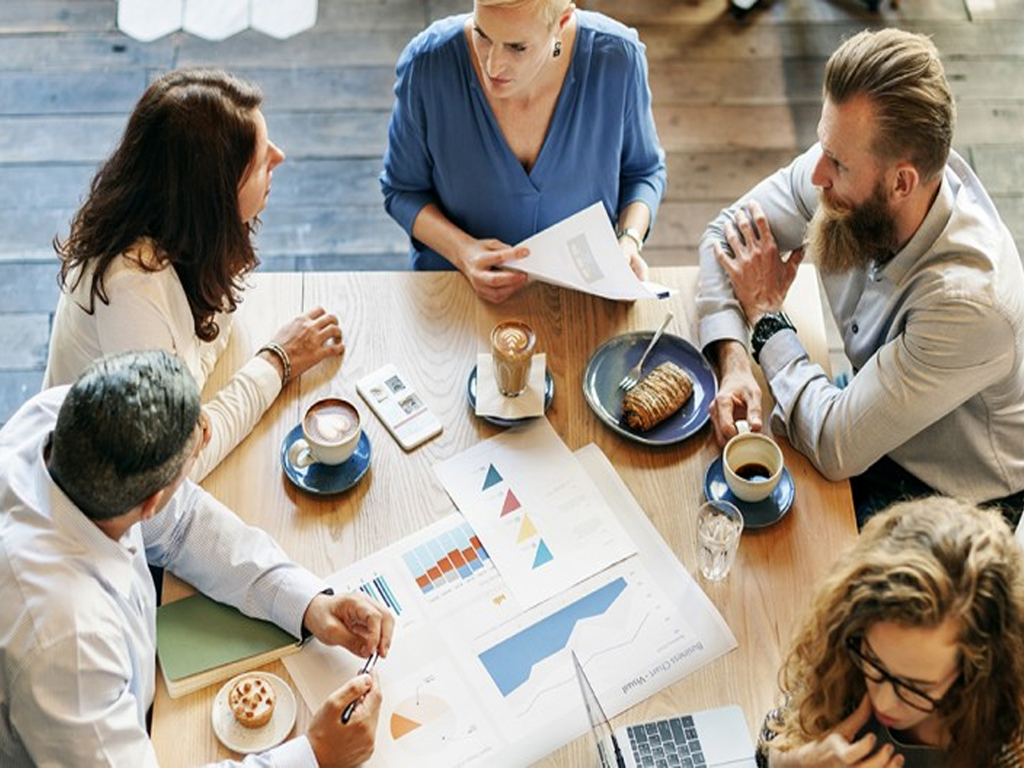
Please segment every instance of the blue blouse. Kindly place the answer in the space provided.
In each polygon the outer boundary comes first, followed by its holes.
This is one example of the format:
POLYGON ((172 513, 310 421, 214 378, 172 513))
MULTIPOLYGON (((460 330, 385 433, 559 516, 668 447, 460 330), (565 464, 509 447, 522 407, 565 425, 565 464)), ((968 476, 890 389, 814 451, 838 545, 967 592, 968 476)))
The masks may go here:
MULTIPOLYGON (((613 224, 626 204, 641 200, 651 209, 652 223, 666 185, 665 162, 653 119, 644 48, 635 31, 595 12, 576 11, 577 31, 571 60, 544 143, 532 171, 528 174, 506 142, 473 67, 470 48, 463 29, 468 14, 439 20, 415 37, 400 56, 396 69, 395 104, 389 125, 389 142, 380 179, 387 211, 410 235, 417 215, 427 203, 435 203, 449 220, 475 238, 495 238, 512 245, 600 200, 613 224)), ((412 238, 410 257, 413 270, 453 269, 449 260, 412 238)))

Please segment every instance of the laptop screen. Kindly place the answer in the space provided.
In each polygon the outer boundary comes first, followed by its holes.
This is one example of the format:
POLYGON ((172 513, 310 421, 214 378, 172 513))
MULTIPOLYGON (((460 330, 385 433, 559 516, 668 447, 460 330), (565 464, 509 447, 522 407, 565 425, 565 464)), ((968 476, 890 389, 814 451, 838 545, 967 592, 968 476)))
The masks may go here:
POLYGON ((572 654, 574 666, 581 691, 591 725, 591 731, 597 748, 601 768, 625 768, 625 763, 615 736, 607 717, 576 654, 573 649, 572 654), (608 755, 610 746, 614 754, 608 755))

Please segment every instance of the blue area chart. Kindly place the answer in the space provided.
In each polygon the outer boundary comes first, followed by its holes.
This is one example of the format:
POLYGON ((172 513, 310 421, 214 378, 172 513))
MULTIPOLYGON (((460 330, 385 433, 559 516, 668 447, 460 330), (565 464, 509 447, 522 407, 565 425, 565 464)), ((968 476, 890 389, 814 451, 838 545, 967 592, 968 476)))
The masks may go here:
POLYGON ((624 578, 620 577, 479 654, 479 658, 503 696, 507 697, 528 680, 535 665, 565 648, 577 623, 583 620, 604 614, 627 587, 627 583, 624 578))

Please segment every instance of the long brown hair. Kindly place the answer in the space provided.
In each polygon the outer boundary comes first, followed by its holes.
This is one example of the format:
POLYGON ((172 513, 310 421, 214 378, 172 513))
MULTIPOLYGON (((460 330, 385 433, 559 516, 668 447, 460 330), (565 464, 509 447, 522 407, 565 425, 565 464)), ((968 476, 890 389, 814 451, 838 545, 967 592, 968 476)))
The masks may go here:
POLYGON ((855 545, 840 560, 818 592, 811 611, 798 632, 780 674, 780 687, 789 700, 774 744, 785 749, 818 740, 850 714, 867 691, 863 674, 854 666, 846 650, 848 639, 861 635, 879 621, 910 627, 936 628, 950 618, 959 625, 960 677, 936 709, 950 737, 946 760, 949 766, 995 765, 1002 749, 1020 740, 1024 726, 1024 556, 1001 516, 952 499, 937 497, 898 504, 869 521, 855 545))
POLYGON ((259 264, 251 239, 254 223, 242 222, 238 202, 238 188, 250 168, 256 150, 257 130, 253 114, 263 100, 259 88, 220 70, 184 69, 165 74, 148 88, 134 109, 118 147, 93 178, 88 198, 74 217, 67 240, 54 239, 54 247, 62 261, 59 280, 62 289, 74 290, 92 268, 90 296, 86 312, 94 312, 96 299, 109 304, 103 280, 111 262, 143 238, 152 241, 158 264, 140 263, 143 268, 155 270, 171 265, 176 271, 189 302, 197 336, 207 342, 217 337, 216 312, 235 310, 241 298, 242 278, 259 264))

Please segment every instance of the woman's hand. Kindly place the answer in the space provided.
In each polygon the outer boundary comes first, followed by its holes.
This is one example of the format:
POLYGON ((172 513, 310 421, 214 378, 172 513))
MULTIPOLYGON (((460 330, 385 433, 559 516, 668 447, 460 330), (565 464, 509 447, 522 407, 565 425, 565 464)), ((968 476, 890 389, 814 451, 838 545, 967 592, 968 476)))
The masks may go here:
POLYGON ((810 743, 790 752, 770 752, 769 768, 841 768, 845 766, 856 766, 860 768, 901 768, 905 758, 894 754, 893 746, 886 744, 877 749, 875 734, 868 734, 854 741, 857 734, 868 721, 871 711, 870 699, 865 695, 857 709, 830 732, 820 741, 810 743))
POLYGON ((649 278, 649 269, 646 261, 642 258, 639 247, 636 242, 632 237, 624 236, 619 239, 619 245, 631 269, 640 281, 647 281, 649 278))
POLYGON ((529 250, 524 247, 513 248, 496 239, 474 240, 472 245, 461 254, 460 263, 461 270, 478 296, 492 303, 501 303, 523 288, 528 283, 528 277, 525 273, 507 270, 497 270, 496 267, 511 260, 523 258, 529 254, 529 250))
MULTIPOLYGON (((327 313, 324 308, 318 306, 295 318, 280 329, 271 340, 283 348, 290 362, 291 367, 290 376, 297 379, 304 372, 328 357, 336 357, 342 355, 344 351, 343 336, 337 316, 327 313)), ((269 360, 283 372, 281 362, 271 353, 262 353, 267 355, 269 360)))

